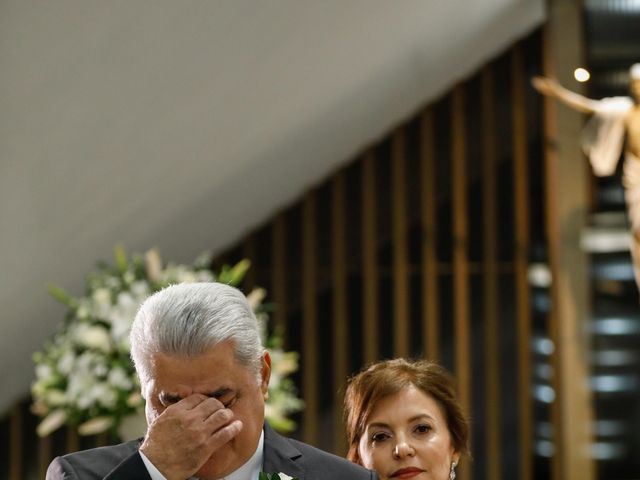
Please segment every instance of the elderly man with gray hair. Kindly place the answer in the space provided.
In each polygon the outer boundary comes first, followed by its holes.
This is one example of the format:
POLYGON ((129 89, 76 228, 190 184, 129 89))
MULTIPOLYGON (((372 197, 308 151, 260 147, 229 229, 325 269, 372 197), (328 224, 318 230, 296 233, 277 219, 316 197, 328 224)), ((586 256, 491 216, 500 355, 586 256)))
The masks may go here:
POLYGON ((136 441, 74 453, 54 459, 47 472, 47 480, 74 479, 149 479, 184 480, 190 478, 206 480, 257 480, 261 471, 281 474, 281 478, 298 477, 306 480, 375 479, 375 474, 348 461, 297 441, 285 438, 274 432, 264 420, 264 408, 271 368, 269 355, 261 343, 258 323, 244 295, 235 288, 219 283, 192 283, 171 286, 149 297, 138 311, 131 330, 131 350, 146 405, 147 431, 144 438, 136 441))

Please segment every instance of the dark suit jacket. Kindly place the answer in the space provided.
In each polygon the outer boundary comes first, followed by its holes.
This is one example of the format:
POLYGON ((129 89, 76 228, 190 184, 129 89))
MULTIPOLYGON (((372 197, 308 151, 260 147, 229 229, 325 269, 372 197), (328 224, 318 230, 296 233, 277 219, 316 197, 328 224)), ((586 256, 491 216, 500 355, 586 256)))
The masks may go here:
MULTIPOLYGON (((305 480, 377 480, 377 475, 344 459, 320 450, 298 441, 282 437, 265 424, 264 462, 263 471, 270 473, 282 473, 305 480)), ((138 451, 140 440, 87 450, 55 458, 47 470, 46 480, 69 480, 73 479, 86 480, 151 480, 138 451)))

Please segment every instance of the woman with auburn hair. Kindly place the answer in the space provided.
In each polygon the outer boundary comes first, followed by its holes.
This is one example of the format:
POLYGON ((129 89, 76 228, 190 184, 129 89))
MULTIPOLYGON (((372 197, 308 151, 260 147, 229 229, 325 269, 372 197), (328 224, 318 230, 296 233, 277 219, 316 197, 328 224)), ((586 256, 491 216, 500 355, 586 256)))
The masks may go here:
POLYGON ((455 469, 461 457, 468 454, 468 423, 456 398, 452 379, 449 373, 436 363, 420 360, 393 359, 374 363, 350 379, 346 390, 344 409, 349 446, 348 458, 354 462, 376 471, 381 480, 401 479, 432 480, 455 480, 455 469))

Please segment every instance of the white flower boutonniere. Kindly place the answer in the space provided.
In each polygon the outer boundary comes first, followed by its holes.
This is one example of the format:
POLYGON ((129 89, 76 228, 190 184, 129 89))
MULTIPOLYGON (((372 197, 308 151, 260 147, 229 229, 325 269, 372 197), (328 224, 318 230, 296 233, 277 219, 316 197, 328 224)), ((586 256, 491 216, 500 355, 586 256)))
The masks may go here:
POLYGON ((298 477, 292 477, 286 474, 281 472, 279 473, 272 473, 260 472, 259 475, 259 480, 299 480, 298 477))

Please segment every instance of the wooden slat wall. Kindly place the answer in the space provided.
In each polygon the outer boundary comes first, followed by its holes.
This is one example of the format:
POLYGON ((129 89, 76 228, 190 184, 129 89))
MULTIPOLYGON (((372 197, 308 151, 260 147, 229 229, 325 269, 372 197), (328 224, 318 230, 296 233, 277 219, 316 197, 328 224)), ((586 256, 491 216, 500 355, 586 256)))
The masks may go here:
POLYGON ((512 49, 511 62, 512 67, 513 127, 514 177, 513 184, 515 236, 514 258, 515 270, 515 291, 518 356, 518 388, 520 464, 520 479, 530 480, 532 476, 532 459, 533 423, 531 399, 531 319, 530 296, 527 276, 530 246, 529 241, 530 234, 529 221, 528 168, 526 118, 524 90, 525 81, 524 74, 524 62, 522 50, 517 46, 512 49))
MULTIPOLYGON (((547 97, 544 101, 544 123, 545 149, 544 153, 546 197, 546 227, 548 235, 549 264, 553 280, 550 291, 552 304, 547 332, 555 347, 550 359, 553 372, 552 384, 556 399, 551 405, 551 421, 553 428, 554 452, 551 471, 553 480, 590 480, 597 477, 594 459, 589 453, 592 448, 594 417, 590 391, 584 386, 589 384, 589 369, 585 332, 587 328, 585 321, 591 316, 588 288, 588 270, 585 254, 574 246, 579 243, 581 229, 587 224, 588 188, 587 166, 579 145, 583 120, 580 114, 565 107, 558 108, 555 101, 547 97)), ((557 78, 566 86, 573 80, 570 70, 562 66, 577 64, 583 59, 581 35, 581 4, 567 0, 557 0, 549 4, 549 20, 544 29, 543 68, 545 75, 557 78)))
MULTIPOLYGON (((552 195, 542 198, 541 189, 531 189, 531 170, 543 160, 530 155, 531 144, 542 141, 526 125, 542 124, 539 111, 526 109, 535 94, 526 87, 533 57, 541 54, 540 37, 536 34, 526 41, 527 55, 517 46, 439 99, 368 147, 352 163, 321 185, 308 191, 300 201, 277 215, 257 233, 251 233, 224 257, 228 263, 248 256, 255 265, 244 286, 264 286, 276 307, 271 326, 286 327, 285 347, 301 352, 301 370, 297 377, 306 408, 297 418, 301 430, 293 434, 307 442, 343 455, 345 448, 341 417, 341 401, 346 378, 361 366, 386 356, 421 355, 441 362, 454 372, 463 410, 473 415, 473 452, 478 460, 462 464, 458 479, 534 478, 534 452, 531 340, 532 310, 527 274, 532 238, 557 237, 552 195), (504 435, 506 418, 518 418, 517 437, 504 435), (547 224, 531 224, 532 210, 544 208, 547 224), (502 334, 507 322, 516 336, 516 344, 502 334), (506 198, 512 214, 499 216, 506 198), (511 296, 500 291, 503 283, 514 289, 511 296), (506 75, 498 65, 509 63, 506 75), (441 180, 442 172, 450 172, 446 182, 441 180)), ((9 475, 10 479, 24 478, 23 421, 14 411, 6 443, 11 445, 9 475)), ((59 442, 40 440, 38 474, 41 478, 52 455, 87 447, 87 442, 70 430, 59 442)), ((552 338, 559 337, 558 312, 553 309, 547 327, 552 338)), ((557 409, 552 408, 551 422, 562 439, 562 423, 557 409)), ((537 244, 557 266, 555 247, 537 244)), ((558 460, 553 465, 554 478, 561 478, 558 460)), ((544 179, 556 192, 555 176, 544 179)), ((553 162, 553 152, 547 154, 547 163, 553 162)), ((558 294, 551 292, 552 306, 558 294)), ((105 444, 104 437, 92 443, 105 444)))
POLYGON ((482 69, 481 85, 482 99, 482 147, 483 170, 482 174, 484 186, 483 193, 483 220, 485 227, 483 234, 484 247, 483 278, 484 283, 485 353, 485 370, 486 374, 485 397, 485 418, 486 424, 485 435, 487 459, 486 470, 486 478, 498 480, 502 478, 501 472, 500 393, 500 332, 498 321, 499 312, 497 251, 498 247, 497 220, 497 162, 495 104, 495 80, 493 72, 488 66, 482 69))
MULTIPOLYGON (((548 188, 546 196, 550 204, 557 203, 556 196, 558 191, 557 176, 554 166, 557 162, 557 153, 552 139, 556 137, 557 129, 556 116, 552 99, 545 98, 544 119, 546 144, 545 148, 546 176, 545 183, 548 188)), ((549 338, 556 339, 560 337, 559 318, 559 301, 558 290, 554 288, 550 291, 551 303, 551 311, 549 316, 548 331, 549 338)), ((558 443, 551 465, 552 480, 558 480, 562 478, 562 461, 564 446, 558 443)), ((559 403, 551 404, 551 422, 554 426, 554 436, 562 438, 563 432, 562 417, 559 403)), ((559 273, 558 266, 559 246, 557 242, 553 241, 549 243, 549 254, 551 275, 556 278, 559 273)), ((547 229, 549 236, 553 239, 558 238, 558 225, 555 212, 551 210, 547 214, 547 229)), ((550 360, 551 366, 555 372, 560 372, 560 353, 555 351, 550 360)), ((551 384, 555 392, 560 390, 560 375, 554 375, 551 384)), ((554 71, 550 65, 545 65, 545 73, 550 74, 554 71)))
POLYGON ((421 195, 422 217, 422 264, 423 288, 422 292, 423 338, 426 356, 436 362, 439 358, 440 331, 439 327, 438 264, 436 250, 437 208, 437 194, 434 121, 434 115, 433 110, 429 108, 422 114, 421 125, 421 195))
POLYGON ((64 453, 76 451, 82 448, 89 448, 113 444, 115 439, 106 434, 88 437, 80 437, 74 429, 63 428, 51 436, 44 438, 39 438, 36 434, 34 426, 38 424, 30 410, 29 400, 26 399, 15 404, 8 415, 4 419, 0 418, 0 478, 11 480, 40 480, 45 478, 46 470, 53 457, 64 453))
MULTIPOLYGON (((452 159, 453 239, 453 279, 454 289, 453 293, 455 373, 458 384, 458 398, 463 410, 468 416, 471 412, 471 399, 470 382, 471 372, 470 349, 470 306, 468 250, 469 241, 468 232, 466 159, 466 152, 465 106, 465 93, 462 85, 458 85, 454 90, 452 96, 451 128, 452 134, 452 159)), ((468 468, 462 468, 459 478, 466 480, 471 478, 468 468)))
POLYGON ((25 469, 22 461, 24 452, 23 451, 23 412, 19 405, 16 405, 13 409, 10 419, 10 438, 9 447, 10 451, 9 480, 19 480, 24 478, 24 471, 25 469))
MULTIPOLYGON (((287 249, 286 236, 286 220, 284 214, 279 214, 274 221, 272 227, 272 249, 271 254, 273 261, 273 268, 271 274, 271 285, 270 292, 273 300, 276 307, 272 319, 274 327, 282 328, 286 336, 287 328, 287 293, 286 274, 287 258, 286 253, 287 249)), ((288 345, 288 339, 284 338, 285 346, 288 345)))
POLYGON ((376 194, 376 158, 374 152, 371 150, 366 153, 362 163, 362 266, 363 304, 362 308, 363 316, 367 321, 363 328, 364 346, 364 362, 368 364, 378 359, 379 330, 378 297, 378 270, 376 252, 377 223, 376 194))
MULTIPOLYGON (((333 377, 334 405, 340 405, 344 394, 344 388, 348 374, 348 359, 347 350, 349 343, 347 325, 348 321, 347 286, 346 224, 346 183, 344 170, 335 175, 332 182, 332 257, 332 286, 333 296, 332 317, 333 327, 332 331, 333 357, 333 377)), ((333 428, 334 434, 333 443, 336 451, 343 455, 347 454, 345 435, 342 428, 342 417, 340 409, 334 409, 333 414, 334 424, 333 428)))
POLYGON ((391 167, 392 171, 392 210, 393 264, 393 327, 393 352, 396 357, 406 357, 409 353, 409 285, 408 272, 407 229, 406 176, 406 155, 405 134, 403 130, 398 130, 393 134, 392 145, 391 167))
POLYGON ((77 430, 73 429, 66 429, 66 451, 72 452, 80 450, 80 439, 77 430))
POLYGON ((52 442, 51 437, 47 437, 38 439, 38 479, 44 479, 46 474, 47 467, 52 458, 52 442))
POLYGON ((303 204, 303 226, 302 239, 303 251, 302 274, 303 329, 302 360, 302 376, 303 380, 302 389, 303 396, 306 406, 303 418, 303 438, 307 443, 318 444, 318 370, 319 366, 317 336, 318 329, 317 308, 317 270, 316 251, 318 247, 316 240, 317 233, 316 226, 317 221, 316 198, 313 192, 306 194, 303 204))

